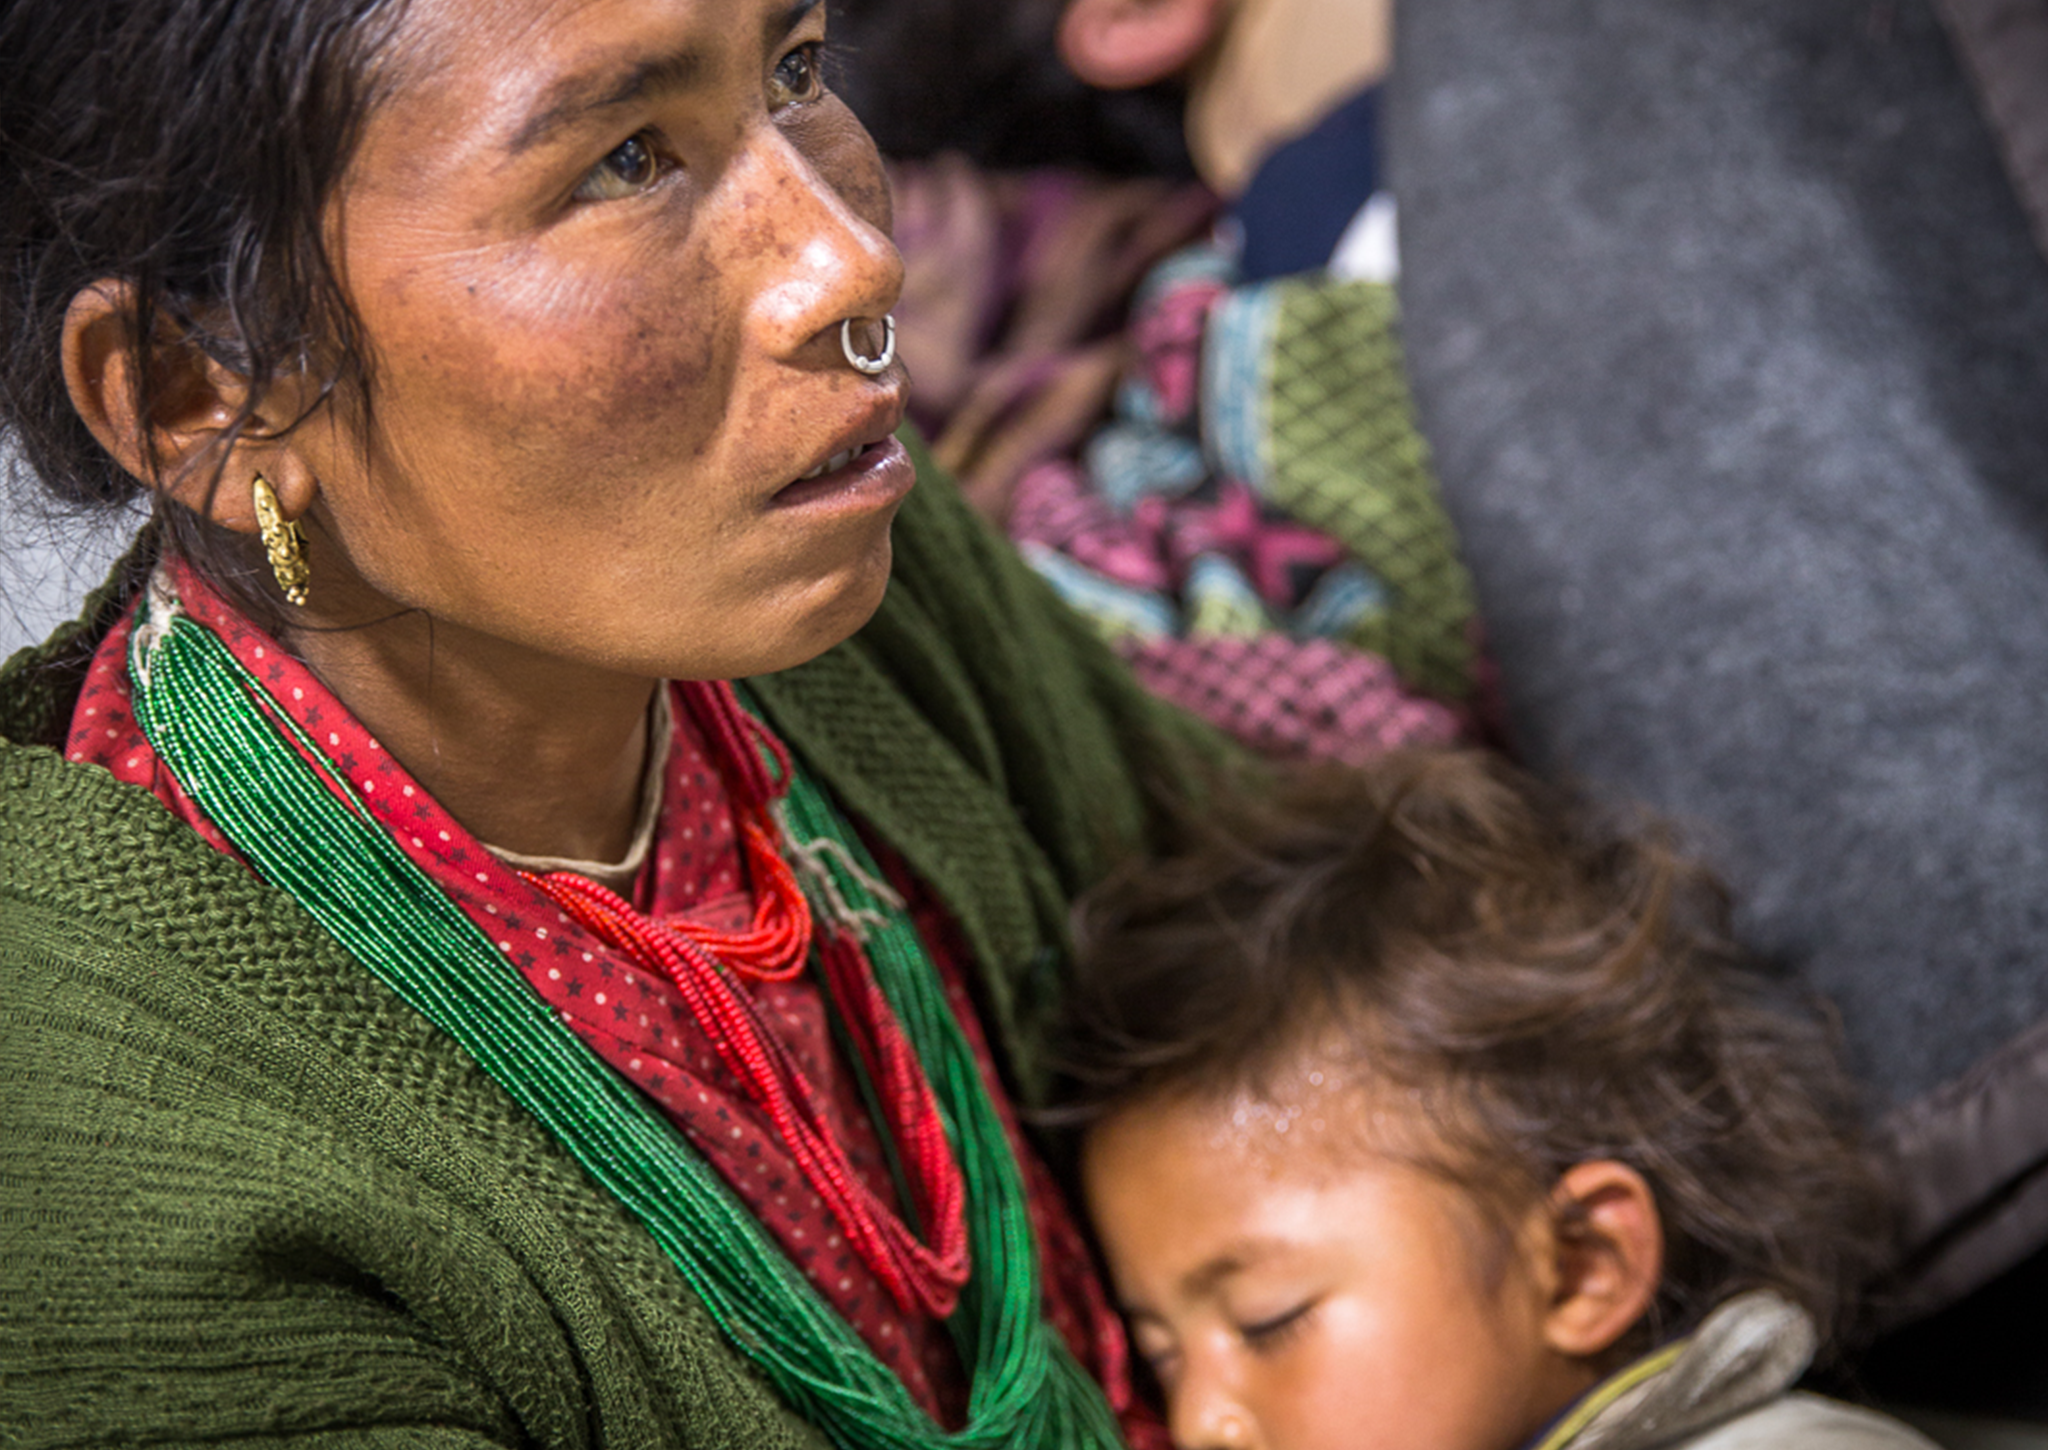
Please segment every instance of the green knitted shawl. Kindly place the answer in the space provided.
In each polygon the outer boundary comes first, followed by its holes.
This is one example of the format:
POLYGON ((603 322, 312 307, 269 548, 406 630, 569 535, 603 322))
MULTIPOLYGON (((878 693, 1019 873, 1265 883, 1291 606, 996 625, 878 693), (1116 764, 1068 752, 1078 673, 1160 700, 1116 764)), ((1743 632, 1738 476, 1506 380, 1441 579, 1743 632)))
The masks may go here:
MULTIPOLYGON (((647 1234, 452 1043, 389 994, 287 898, 209 848, 145 793, 55 755, 87 654, 123 602, 114 586, 89 601, 86 620, 0 670, 0 734, 0 770, 0 1446, 144 1443, 327 1446, 763 1447, 823 1444, 728 1347, 647 1234)), ((1065 908, 1073 893, 1162 828, 1152 803, 1221 752, 1209 735, 1149 700, 920 456, 923 478, 896 525, 896 573, 882 610, 859 636, 804 667, 750 683, 774 725, 852 812, 903 856, 953 912, 974 955, 984 1015, 1020 1097, 1032 1102, 1046 1086, 1041 1044, 1063 980, 1065 908)))

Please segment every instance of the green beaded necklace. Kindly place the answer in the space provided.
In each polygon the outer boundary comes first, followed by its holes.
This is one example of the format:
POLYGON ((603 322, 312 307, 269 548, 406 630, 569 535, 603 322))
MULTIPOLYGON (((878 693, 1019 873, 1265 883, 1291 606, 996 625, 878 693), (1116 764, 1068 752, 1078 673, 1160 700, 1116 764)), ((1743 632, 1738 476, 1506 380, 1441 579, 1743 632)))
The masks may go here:
POLYGON ((903 909, 868 889, 880 877, 864 846, 820 787, 799 766, 783 805, 790 838, 819 877, 813 908, 862 922, 876 978, 928 1072, 966 1179, 973 1272, 949 1325, 971 1377, 967 1425, 952 1434, 938 1426, 784 1255, 740 1201, 666 1120, 549 1011, 484 935, 376 823, 339 773, 322 775, 299 754, 319 751, 212 632, 185 616, 159 573, 136 624, 130 655, 136 720, 182 787, 266 880, 286 891, 380 980, 454 1039, 649 1230, 733 1344, 843 1450, 991 1450, 997 1446, 1111 1447, 1122 1443, 1113 1411, 1042 1315, 1039 1269, 1020 1171, 921 941, 903 909))

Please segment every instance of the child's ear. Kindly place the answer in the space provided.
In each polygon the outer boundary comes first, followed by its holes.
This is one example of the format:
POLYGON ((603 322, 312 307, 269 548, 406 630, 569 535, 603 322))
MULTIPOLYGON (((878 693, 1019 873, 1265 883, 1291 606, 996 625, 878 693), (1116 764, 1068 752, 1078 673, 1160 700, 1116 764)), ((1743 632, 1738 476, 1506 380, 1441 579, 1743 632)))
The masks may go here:
POLYGON ((1205 49, 1220 29, 1231 0, 1069 0, 1059 28, 1059 51, 1072 72, 1091 85, 1114 89, 1142 86, 1168 78, 1189 66, 1205 49))
POLYGON ((1652 1305, 1662 1277, 1663 1235, 1653 1191, 1638 1171, 1614 1160, 1595 1160, 1573 1166, 1558 1179, 1550 1200, 1555 1279, 1552 1299, 1544 1321, 1545 1340, 1553 1350, 1573 1358, 1590 1359, 1608 1350, 1639 1322, 1652 1305))
POLYGON ((80 290, 67 309, 62 341, 62 362, 73 405, 92 434, 118 465, 152 489, 238 533, 258 532, 251 491, 254 476, 262 472, 277 493, 284 518, 295 519, 310 507, 317 488, 314 478, 270 420, 259 416, 239 437, 229 436, 247 394, 247 380, 189 345, 166 346, 150 353, 152 394, 147 418, 143 414, 136 353, 130 343, 135 329, 134 295, 127 283, 107 278, 80 290))

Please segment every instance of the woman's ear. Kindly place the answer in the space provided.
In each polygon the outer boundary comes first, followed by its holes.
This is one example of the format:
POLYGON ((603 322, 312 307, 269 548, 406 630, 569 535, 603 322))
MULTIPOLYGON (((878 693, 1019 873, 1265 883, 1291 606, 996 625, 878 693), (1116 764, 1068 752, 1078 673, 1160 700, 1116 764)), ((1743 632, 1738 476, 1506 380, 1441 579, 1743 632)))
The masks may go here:
POLYGON ((81 290, 69 304, 63 330, 62 363, 73 406, 98 442, 120 466, 153 490, 234 531, 254 534, 258 528, 250 487, 259 471, 271 480, 286 519, 297 518, 312 505, 314 480, 261 417, 240 437, 233 431, 247 395, 247 381, 191 345, 152 350, 147 365, 153 369, 146 417, 133 337, 136 325, 133 290, 127 283, 106 278, 81 290))
POLYGON ((1636 1170, 1613 1160, 1596 1160, 1575 1165, 1560 1177, 1550 1197, 1552 1251, 1555 1255, 1553 1293, 1544 1322, 1544 1338, 1551 1348, 1571 1358, 1590 1359, 1607 1351, 1644 1317, 1654 1300, 1662 1279, 1664 1240, 1653 1190, 1636 1170))
POLYGON ((1137 87, 1168 78, 1189 66, 1206 49, 1222 27, 1232 0, 1069 0, 1059 27, 1059 50, 1068 67, 1088 84, 1113 89, 1137 87))

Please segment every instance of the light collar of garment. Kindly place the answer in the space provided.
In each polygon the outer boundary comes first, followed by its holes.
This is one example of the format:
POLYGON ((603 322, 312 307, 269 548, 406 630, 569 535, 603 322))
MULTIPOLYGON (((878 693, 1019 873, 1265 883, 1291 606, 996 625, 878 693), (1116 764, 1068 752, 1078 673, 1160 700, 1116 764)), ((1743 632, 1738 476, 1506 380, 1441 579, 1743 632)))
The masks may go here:
POLYGON ((675 733, 671 689, 665 684, 655 691, 648 722, 650 737, 634 834, 625 858, 613 863, 519 853, 488 842, 479 842, 495 858, 514 869, 537 876, 566 872, 582 876, 630 899, 633 885, 652 851, 663 802, 663 784, 675 733))
POLYGON ((1190 84, 1186 129, 1190 152, 1205 183, 1227 198, 1241 195, 1261 162, 1279 146, 1307 131, 1338 103, 1385 76, 1391 59, 1393 0, 1237 0, 1226 15, 1227 39, 1199 64, 1190 84))

